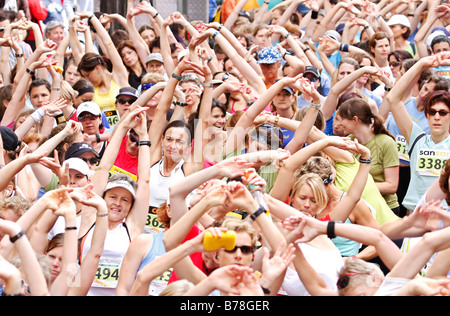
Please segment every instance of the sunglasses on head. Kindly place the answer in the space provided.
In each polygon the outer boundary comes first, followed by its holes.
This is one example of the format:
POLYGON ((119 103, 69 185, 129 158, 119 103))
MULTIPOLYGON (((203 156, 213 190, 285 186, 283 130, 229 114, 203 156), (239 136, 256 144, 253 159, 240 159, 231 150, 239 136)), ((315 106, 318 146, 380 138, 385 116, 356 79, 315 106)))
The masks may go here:
POLYGON ((431 116, 435 116, 438 112, 439 116, 443 117, 447 116, 448 112, 449 114, 450 112, 443 110, 439 110, 439 111, 432 109, 431 108, 428 112, 428 114, 431 116))
POLYGON ((123 104, 127 103, 131 105, 131 104, 135 102, 135 100, 129 99, 124 99, 121 98, 117 99, 117 101, 118 103, 123 105, 123 104))
POLYGON ((99 160, 95 157, 89 158, 78 157, 87 163, 91 164, 92 165, 96 165, 98 161, 99 160))
POLYGON ((94 120, 98 118, 100 116, 96 116, 92 114, 86 114, 88 115, 83 115, 78 118, 78 121, 81 122, 88 120, 94 120))
POLYGON ((252 254, 254 252, 254 248, 251 246, 235 246, 235 248, 231 250, 224 250, 228 253, 234 253, 239 249, 241 250, 242 254, 252 254))

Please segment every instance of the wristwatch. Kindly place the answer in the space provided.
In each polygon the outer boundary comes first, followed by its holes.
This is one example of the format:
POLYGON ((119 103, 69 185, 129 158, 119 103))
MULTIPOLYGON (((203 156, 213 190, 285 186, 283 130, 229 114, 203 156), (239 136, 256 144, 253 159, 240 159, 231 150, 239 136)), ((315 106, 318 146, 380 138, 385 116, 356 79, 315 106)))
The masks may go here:
POLYGON ((151 141, 147 140, 148 141, 139 141, 139 146, 147 146, 151 147, 151 141))

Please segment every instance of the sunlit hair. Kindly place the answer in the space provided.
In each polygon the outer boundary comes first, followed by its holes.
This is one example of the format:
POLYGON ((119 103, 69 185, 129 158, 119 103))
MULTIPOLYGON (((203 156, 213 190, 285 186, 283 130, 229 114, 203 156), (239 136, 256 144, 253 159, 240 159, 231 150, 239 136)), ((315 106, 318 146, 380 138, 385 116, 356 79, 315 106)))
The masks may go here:
POLYGON ((359 259, 350 259, 345 261, 345 265, 344 265, 339 273, 338 286, 338 292, 339 296, 346 296, 348 291, 353 288, 360 286, 379 287, 381 283, 384 278, 384 274, 376 264, 372 263, 359 259))
POLYGON ((236 232, 237 233, 242 232, 246 233, 250 236, 252 245, 256 250, 256 246, 258 241, 258 233, 254 227, 249 222, 234 218, 227 218, 222 222, 221 227, 227 228, 228 230, 232 230, 236 232))
POLYGON ((328 202, 328 197, 324 183, 322 178, 316 174, 308 173, 301 176, 295 183, 292 189, 291 196, 291 201, 298 194, 303 185, 308 185, 313 192, 315 201, 319 208, 319 211, 323 210, 326 206, 328 202))

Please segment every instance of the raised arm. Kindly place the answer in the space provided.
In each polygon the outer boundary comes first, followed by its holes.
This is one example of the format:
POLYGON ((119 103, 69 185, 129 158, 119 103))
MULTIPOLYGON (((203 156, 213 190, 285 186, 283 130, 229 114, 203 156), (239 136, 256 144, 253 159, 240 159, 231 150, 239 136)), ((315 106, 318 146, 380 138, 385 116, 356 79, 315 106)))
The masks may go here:
POLYGON ((258 74, 238 53, 222 34, 222 32, 229 32, 229 30, 222 28, 220 32, 213 29, 206 30, 204 34, 209 34, 217 42, 239 71, 247 80, 249 84, 252 88, 258 97, 262 97, 265 93, 266 90, 265 85, 262 79, 258 74))
POLYGON ((126 222, 128 226, 132 240, 140 234, 141 234, 145 226, 147 216, 148 212, 149 198, 150 167, 151 167, 150 163, 151 159, 149 146, 145 145, 141 145, 141 143, 149 140, 147 129, 147 120, 145 111, 147 108, 140 108, 145 110, 137 113, 139 114, 137 116, 133 115, 133 119, 137 122, 137 126, 133 128, 139 137, 140 146, 139 144, 138 163, 138 187, 136 193, 136 199, 132 209, 127 217, 126 222))
POLYGON ((178 79, 176 77, 180 77, 184 72, 189 70, 199 74, 203 74, 201 67, 184 59, 182 59, 175 69, 173 73, 175 77, 173 75, 170 77, 164 90, 158 105, 156 108, 154 118, 148 132, 149 138, 152 143, 151 151, 152 165, 161 159, 161 138, 163 134, 163 131, 167 123, 166 116, 171 106, 175 89, 178 83, 178 79))
POLYGON ((79 202, 85 205, 96 209, 96 217, 95 226, 93 234, 91 246, 89 251, 82 260, 80 268, 76 277, 70 286, 68 294, 70 296, 85 296, 89 290, 96 275, 100 257, 101 257, 104 247, 104 243, 108 228, 108 210, 104 200, 90 189, 88 189, 86 199, 79 202))
POLYGON ((119 86, 124 87, 129 86, 128 79, 128 73, 126 68, 121 58, 119 53, 116 49, 109 35, 106 30, 94 14, 90 15, 83 15, 84 17, 88 17, 90 22, 94 27, 99 37, 103 43, 106 50, 109 54, 110 60, 113 66, 113 70, 112 73, 114 80, 119 86))
POLYGON ((238 122, 229 135, 225 144, 224 153, 226 155, 234 151, 241 146, 246 135, 248 131, 252 126, 255 119, 282 89, 285 85, 286 86, 292 85, 303 75, 301 74, 294 78, 290 77, 285 77, 277 82, 268 89, 266 93, 259 97, 255 102, 241 117, 238 122))
POLYGON ((387 95, 386 98, 391 111, 400 131, 409 144, 413 122, 405 108, 403 101, 402 103, 403 96, 409 88, 415 79, 416 80, 422 71, 427 68, 435 68, 442 64, 444 60, 440 57, 450 58, 446 53, 422 58, 402 76, 387 95))
POLYGON ((49 293, 46 280, 36 256, 22 228, 16 223, 9 221, 0 219, 0 230, 7 234, 13 242, 15 250, 16 250, 21 260, 22 266, 22 270, 25 275, 25 279, 30 287, 30 291, 32 296, 48 296, 49 293))
POLYGON ((92 179, 92 182, 94 186, 94 192, 99 195, 102 196, 108 180, 109 176, 109 171, 113 165, 117 157, 119 151, 120 145, 127 132, 137 124, 136 116, 147 110, 146 106, 141 108, 137 108, 128 114, 125 120, 118 124, 112 137, 106 149, 102 159, 92 179))

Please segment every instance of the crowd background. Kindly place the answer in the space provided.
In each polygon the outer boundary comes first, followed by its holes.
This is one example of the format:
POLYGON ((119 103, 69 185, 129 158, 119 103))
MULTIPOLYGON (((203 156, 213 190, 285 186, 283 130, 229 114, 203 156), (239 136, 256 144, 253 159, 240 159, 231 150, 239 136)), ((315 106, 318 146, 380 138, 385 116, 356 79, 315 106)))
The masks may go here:
POLYGON ((325 0, 210 0, 209 21, 194 21, 176 11, 164 17, 147 1, 128 1, 127 14, 94 12, 93 0, 9 0, 0 2, 0 88, 0 166, 0 291, 3 296, 87 296, 142 295, 188 296, 421 295, 450 295, 450 216, 448 212, 450 176, 450 41, 449 37, 450 5, 444 1, 368 0, 339 1, 325 0), (150 22, 138 27, 135 19, 144 14, 150 22), (111 23, 118 23, 121 27, 112 31, 111 23))

